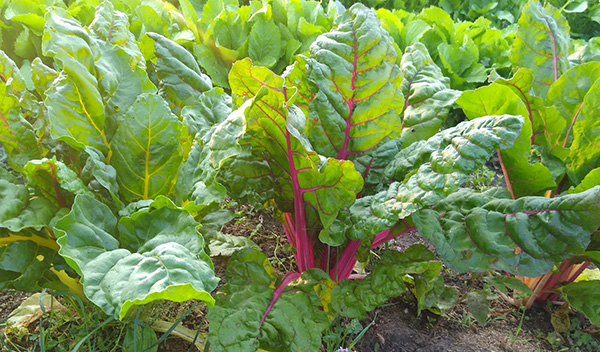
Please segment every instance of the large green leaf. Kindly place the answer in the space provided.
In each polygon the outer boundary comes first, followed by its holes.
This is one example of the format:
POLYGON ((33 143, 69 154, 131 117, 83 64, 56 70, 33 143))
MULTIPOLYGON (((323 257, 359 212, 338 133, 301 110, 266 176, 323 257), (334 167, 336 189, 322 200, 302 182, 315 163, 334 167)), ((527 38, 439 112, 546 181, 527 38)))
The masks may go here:
MULTIPOLYGON (((440 290, 434 282, 439 275, 442 268, 442 263, 436 259, 434 254, 421 244, 409 247, 406 252, 388 251, 375 263, 371 272, 365 278, 358 280, 344 280, 333 289, 331 299, 333 309, 342 316, 363 319, 367 317, 367 312, 385 303, 389 298, 398 296, 407 291, 405 283, 408 274, 414 280, 423 279, 429 283, 424 291, 440 290)), ((420 311, 422 302, 419 302, 420 311)), ((419 293, 424 296, 426 292, 419 293)), ((443 280, 441 287, 443 291, 443 280)))
POLYGON ((501 162, 507 171, 507 180, 508 186, 515 198, 526 195, 535 195, 556 186, 549 169, 540 163, 530 164, 530 153, 532 145, 532 112, 531 105, 526 105, 508 86, 493 82, 491 85, 478 88, 477 90, 464 92, 457 101, 469 119, 475 119, 488 115, 505 114, 520 115, 525 117, 522 130, 513 147, 500 152, 501 162))
POLYGON ((402 127, 403 147, 407 146, 415 141, 429 138, 437 133, 445 119, 451 106, 460 95, 459 91, 449 89, 450 83, 449 79, 443 76, 441 70, 432 60, 425 46, 421 43, 417 43, 406 48, 401 64, 401 70, 404 76, 402 84, 402 91, 406 97, 402 127))
POLYGON ((399 220, 407 217, 422 207, 434 204, 458 189, 470 174, 487 161, 491 153, 498 149, 510 148, 520 132, 523 121, 521 117, 506 115, 501 116, 489 116, 461 123, 455 127, 444 130, 425 141, 415 142, 397 154, 386 170, 387 176, 393 181, 386 190, 373 195, 359 199, 351 207, 352 225, 349 232, 351 238, 358 239, 388 229, 399 220))
POLYGON ((281 36, 279 28, 272 22, 264 20, 259 20, 254 25, 250 33, 248 45, 248 54, 255 64, 259 66, 273 67, 279 60, 282 53, 281 46, 281 36))
MULTIPOLYGON (((550 88, 546 100, 546 105, 553 105, 557 108, 565 122, 566 125, 561 136, 561 143, 566 147, 570 146, 573 140, 573 128, 580 115, 581 111, 586 108, 583 104, 585 98, 588 93, 592 91, 592 87, 596 81, 600 78, 600 63, 594 62, 576 66, 564 73, 550 88)), ((588 105, 594 102, 587 100, 588 105)))
POLYGON ((208 76, 202 73, 196 61, 191 53, 181 46, 173 41, 159 34, 153 33, 147 33, 147 36, 153 40, 153 52, 156 57, 155 67, 157 76, 159 80, 160 93, 166 99, 175 107, 182 108, 186 105, 192 104, 206 91, 212 88, 212 84, 208 76))
MULTIPOLYGON (((353 163, 343 160, 322 158, 314 152, 304 132, 306 120, 304 113, 287 100, 293 96, 295 89, 284 86, 284 79, 275 75, 267 69, 253 66, 248 58, 235 63, 230 75, 230 84, 239 101, 254 97, 252 103, 242 112, 245 116, 231 115, 245 119, 245 126, 247 137, 252 147, 252 156, 248 158, 237 158, 231 162, 221 176, 234 190, 238 188, 241 192, 253 192, 266 199, 270 194, 260 187, 266 184, 275 189, 281 209, 289 212, 292 201, 306 202, 317 211, 323 227, 327 229, 335 219, 339 210, 352 204, 363 183, 360 175, 355 171, 353 163), (248 183, 248 176, 256 183, 248 183), (258 188, 251 189, 253 185, 258 188)), ((216 132, 210 147, 217 147, 217 143, 231 137, 216 132)), ((329 238, 327 231, 323 231, 321 240, 333 243, 341 241, 329 238)), ((304 212, 305 204, 297 203, 294 210, 304 212)), ((230 121, 226 119, 224 127, 231 127, 230 121)))
MULTIPOLYGON (((33 127, 24 117, 19 108, 19 103, 16 97, 10 93, 10 87, 4 82, 0 82, 0 142, 3 146, 8 158, 9 163, 13 169, 19 171, 29 160, 41 157, 42 152, 39 147, 36 134, 33 127)), ((13 78, 7 75, 6 80, 10 80, 13 78)))
POLYGON ((127 239, 127 247, 132 250, 121 248, 116 236, 117 219, 104 204, 87 195, 78 195, 70 213, 56 222, 55 229, 61 249, 60 253, 82 278, 86 296, 108 314, 122 319, 131 307, 162 299, 180 302, 191 299, 201 299, 211 306, 214 301, 209 292, 215 288, 218 280, 214 275, 210 261, 203 251, 203 239, 196 229, 197 224, 185 210, 175 208, 143 209, 129 217, 122 218, 119 225, 127 239), (151 224, 164 224, 168 222, 172 225, 167 227, 152 227, 151 224), (172 223, 172 219, 178 219, 182 224, 172 223))
POLYGON ((129 30, 129 23, 128 16, 124 13, 120 11, 115 11, 113 4, 109 1, 104 1, 96 7, 96 11, 94 19, 90 25, 89 29, 97 40, 120 47, 129 57, 129 66, 133 69, 138 66, 144 69, 145 63, 142 54, 136 42, 135 37, 129 30))
POLYGON ((47 226, 58 210, 48 199, 38 196, 31 197, 26 186, 22 184, 11 174, 2 168, 0 168, 0 228, 5 228, 11 231, 18 232, 25 228, 33 228, 39 231, 45 226, 47 226))
POLYGON ((311 57, 308 61, 309 67, 308 78, 316 83, 319 89, 309 107, 309 117, 306 128, 309 140, 319 154, 340 159, 353 159, 399 135, 402 127, 402 121, 398 117, 404 108, 404 99, 400 87, 402 77, 396 62, 396 53, 387 32, 381 28, 378 20, 373 11, 367 9, 361 4, 356 4, 339 18, 339 24, 335 30, 320 36, 311 46, 311 57))
POLYGON ((67 55, 63 60, 64 70, 46 92, 45 104, 48 110, 48 115, 50 123, 50 130, 54 138, 67 143, 77 149, 82 150, 87 146, 94 147, 107 155, 109 151, 109 142, 104 129, 106 118, 102 98, 98 88, 98 81, 87 69, 67 55))
POLYGON ((590 88, 583 101, 576 120, 573 126, 573 132, 574 138, 567 166, 570 172, 569 176, 575 183, 579 183, 591 170, 600 166, 600 119, 598 119, 597 107, 600 105, 600 79, 598 79, 590 88))
POLYGON ((530 0, 524 8, 518 22, 519 26, 511 51, 510 60, 515 66, 532 69, 534 77, 533 88, 537 96, 545 97, 550 85, 569 69, 568 56, 570 52, 570 45, 569 26, 566 20, 559 11, 550 5, 543 6, 538 0, 530 0))
POLYGON ((117 177, 122 193, 127 200, 134 200, 154 198, 161 194, 169 194, 175 183, 175 178, 182 160, 182 147, 181 143, 182 125, 176 116, 172 114, 166 102, 159 95, 142 94, 124 115, 121 123, 111 143, 113 154, 110 163, 117 171, 117 177))
POLYGON ((557 289, 560 291, 564 299, 573 307, 584 314, 595 326, 600 326, 600 308, 599 304, 600 300, 600 280, 592 280, 588 281, 581 281, 568 284, 557 289))
POLYGON ((507 199, 508 194, 495 189, 484 193, 479 193, 466 189, 454 193, 431 208, 419 211, 412 217, 420 233, 432 241, 441 259, 451 268, 460 272, 476 270, 482 272, 493 270, 502 270, 516 275, 534 277, 544 273, 551 269, 554 264, 584 251, 590 241, 590 234, 600 226, 600 187, 595 187, 584 192, 551 198, 541 197, 523 197, 516 200, 507 199))
POLYGON ((74 171, 72 170, 62 162, 55 159, 49 159, 46 158, 38 160, 32 160, 27 163, 24 168, 23 173, 30 187, 35 186, 40 192, 40 194, 52 202, 55 206, 62 207, 70 207, 75 194, 86 194, 91 195, 90 191, 74 171))
POLYGON ((259 347, 274 351, 315 351, 320 348, 322 331, 331 323, 326 314, 321 308, 322 302, 328 299, 327 294, 333 284, 326 273, 318 270, 307 271, 301 276, 294 272, 296 280, 280 282, 271 265, 265 255, 256 250, 246 249, 233 255, 227 267, 227 284, 217 293, 215 306, 210 309, 207 317, 210 322, 209 340, 214 351, 256 351, 259 347))

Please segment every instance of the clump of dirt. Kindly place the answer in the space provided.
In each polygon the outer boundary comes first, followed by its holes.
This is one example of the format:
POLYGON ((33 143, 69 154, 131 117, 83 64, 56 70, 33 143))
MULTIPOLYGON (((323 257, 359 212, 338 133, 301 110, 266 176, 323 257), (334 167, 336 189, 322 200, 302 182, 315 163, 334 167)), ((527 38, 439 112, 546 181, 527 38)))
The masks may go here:
POLYGON ((0 321, 2 321, 9 317, 12 312, 27 298, 31 295, 30 293, 18 291, 10 290, 0 290, 0 321))

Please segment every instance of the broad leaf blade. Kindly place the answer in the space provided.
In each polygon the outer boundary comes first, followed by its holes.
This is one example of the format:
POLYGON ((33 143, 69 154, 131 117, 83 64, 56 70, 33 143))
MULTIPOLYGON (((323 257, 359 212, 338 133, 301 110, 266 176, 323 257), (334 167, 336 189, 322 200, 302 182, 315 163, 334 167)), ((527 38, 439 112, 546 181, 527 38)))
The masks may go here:
POLYGON ((196 61, 190 52, 178 44, 167 38, 155 33, 147 33, 147 36, 153 40, 154 49, 154 55, 156 55, 156 72, 159 82, 160 94, 164 96, 174 107, 182 108, 186 105, 192 104, 200 97, 202 93, 212 88, 212 84, 208 76, 202 73, 196 61))
POLYGON ((227 269, 227 283, 216 296, 216 305, 209 311, 208 318, 211 322, 209 336, 214 351, 256 351, 259 347, 281 351, 309 351, 318 350, 321 343, 321 333, 330 323, 326 313, 320 309, 322 302, 321 296, 327 292, 332 283, 325 273, 312 271, 304 273, 298 283, 284 287, 278 298, 273 301, 277 284, 277 277, 271 265, 263 253, 248 249, 237 253, 230 259, 227 269))
POLYGON ((590 234, 600 226, 600 187, 596 187, 584 192, 552 198, 540 197, 523 197, 516 200, 497 197, 502 195, 494 190, 481 194, 465 189, 448 196, 430 209, 419 211, 412 217, 421 234, 432 240, 438 254, 451 269, 459 271, 475 270, 483 272, 491 270, 500 270, 521 276, 533 277, 547 272, 554 264, 584 251, 590 241, 590 234))
POLYGON ((599 304, 600 300, 600 280, 591 280, 589 281, 585 281, 575 282, 558 288, 565 300, 573 307, 584 314, 595 326, 600 326, 600 308, 599 304))
POLYGON ((214 301, 208 292, 215 288, 218 280, 214 275, 210 261, 203 251, 202 237, 195 230, 197 225, 185 210, 157 210, 156 217, 153 221, 164 222, 176 212, 187 219, 179 227, 175 226, 164 229, 148 228, 147 210, 142 210, 142 214, 134 213, 123 228, 134 233, 127 236, 130 240, 129 247, 138 251, 134 252, 119 247, 119 242, 114 236, 118 220, 110 211, 107 206, 88 196, 81 195, 76 197, 72 211, 55 224, 55 231, 59 237, 60 253, 67 261, 83 277, 85 295, 108 314, 122 319, 132 306, 144 304, 155 300, 164 299, 180 302, 191 299, 205 300, 210 306, 214 301), (148 241, 142 246, 132 246, 137 235, 148 241), (192 244, 189 249, 179 243, 192 244))
POLYGON ((404 76, 402 84, 402 91, 406 97, 401 135, 404 139, 403 146, 407 146, 415 141, 429 138, 439 131, 441 125, 445 120, 451 106, 460 97, 460 92, 450 89, 450 80, 444 76, 439 68, 432 60, 425 46, 421 43, 417 43, 406 48, 401 64, 401 70, 404 76))
POLYGON ((176 116, 172 114, 167 104, 159 95, 142 94, 124 115, 122 122, 116 132, 111 144, 114 153, 110 163, 117 171, 117 179, 124 197, 129 200, 150 199, 162 194, 169 194, 181 163, 183 150, 180 142, 182 130, 182 125, 176 116))
POLYGON ((473 120, 488 115, 503 114, 520 115, 525 117, 523 128, 513 147, 500 152, 501 162, 508 173, 508 178, 507 182, 515 198, 526 195, 535 195, 556 186, 549 169, 540 163, 531 164, 529 160, 532 143, 532 121, 533 117, 531 105, 526 105, 508 86, 497 83, 493 84, 476 89, 478 90, 464 92, 456 103, 461 106, 468 118, 473 120))
POLYGON ((489 116, 461 123, 455 127, 447 129, 424 141, 415 142, 397 154, 392 162, 386 169, 387 176, 393 180, 386 191, 380 192, 373 196, 363 197, 351 206, 352 226, 349 237, 356 239, 377 233, 391 227, 399 220, 407 217, 424 206, 434 204, 458 189, 468 176, 486 161, 494 150, 511 147, 520 132, 523 121, 521 117, 506 115, 502 116, 489 116))
POLYGON ((533 88, 537 96, 545 97, 549 86, 569 69, 568 55, 570 51, 570 45, 569 26, 566 20, 559 11, 550 5, 544 6, 537 0, 530 0, 523 9, 518 22, 519 26, 515 40, 512 46, 510 60, 514 65, 531 69, 534 74, 534 81, 533 88))

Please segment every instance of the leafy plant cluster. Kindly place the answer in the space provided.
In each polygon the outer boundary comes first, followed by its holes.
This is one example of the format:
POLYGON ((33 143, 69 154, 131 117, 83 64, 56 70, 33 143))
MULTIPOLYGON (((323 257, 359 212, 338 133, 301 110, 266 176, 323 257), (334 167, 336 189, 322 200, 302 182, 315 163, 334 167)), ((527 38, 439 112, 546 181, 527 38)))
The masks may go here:
POLYGON ((482 291, 460 297, 457 291, 443 284, 441 263, 458 272, 499 272, 519 277, 495 276, 486 282, 516 304, 530 305, 535 299, 554 298, 559 291, 568 302, 599 325, 598 281, 581 281, 556 288, 556 283, 574 280, 589 262, 600 262, 597 245, 600 222, 600 128, 595 117, 600 81, 594 37, 587 43, 572 41, 568 22, 557 8, 531 0, 519 11, 515 27, 494 29, 494 18, 464 22, 443 12, 449 2, 414 13, 401 10, 372 10, 358 3, 347 9, 334 1, 326 5, 306 0, 251 1, 243 6, 235 1, 179 1, 178 7, 159 0, 136 3, 115 1, 33 2, 6 1, 1 8, 5 49, 0 54, 0 162, 0 288, 65 291, 102 309, 108 320, 133 320, 128 336, 147 336, 153 349, 158 342, 149 325, 137 324, 156 300, 202 300, 208 305, 209 340, 212 351, 318 350, 324 333, 338 317, 361 318, 388 299, 410 292, 417 299, 419 312, 426 309, 440 313, 465 298, 481 322, 487 315, 482 291), (273 207, 294 250, 295 269, 276 268, 249 240, 218 232, 233 215, 220 207, 226 195, 241 204, 273 207), (437 256, 420 244, 403 251, 385 251, 365 275, 354 274, 355 264, 369 262, 371 251, 406 233, 417 230, 435 246, 437 256), (463 188, 494 154, 498 158, 507 188, 463 188), (209 255, 230 255, 225 285, 213 294, 218 281, 209 255), (442 127, 453 107, 468 119, 450 128, 442 127))

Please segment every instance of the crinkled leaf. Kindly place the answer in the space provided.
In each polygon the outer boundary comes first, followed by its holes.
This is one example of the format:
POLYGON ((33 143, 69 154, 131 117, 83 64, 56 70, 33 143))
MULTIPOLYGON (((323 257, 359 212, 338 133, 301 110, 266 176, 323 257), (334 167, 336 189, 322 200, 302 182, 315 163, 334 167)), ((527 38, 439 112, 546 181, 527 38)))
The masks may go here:
POLYGON ((167 104, 159 95, 142 94, 129 109, 125 115, 111 142, 113 153, 110 164, 117 170, 117 179, 125 199, 132 200, 153 198, 161 194, 168 194, 174 185, 176 176, 181 163, 183 150, 180 141, 182 130, 182 125, 176 116, 172 114, 167 104))
POLYGON ((513 147, 500 152, 501 162, 508 173, 508 182, 513 194, 517 198, 524 195, 534 195, 556 186, 549 169, 540 163, 531 164, 529 161, 532 144, 532 115, 530 115, 531 107, 526 105, 508 86, 493 82, 491 85, 478 88, 477 90, 464 92, 457 101, 469 119, 476 119, 486 115, 505 114, 520 115, 525 117, 522 130, 513 147))
MULTIPOLYGON (((144 304, 155 300, 164 299, 179 302, 191 299, 200 299, 211 305, 214 301, 209 293, 215 288, 218 280, 214 275, 211 264, 203 250, 203 239, 195 230, 196 224, 193 219, 184 221, 180 226, 176 223, 163 231, 159 228, 148 228, 146 210, 139 215, 133 214, 130 220, 121 219, 126 222, 122 228, 129 232, 130 247, 137 247, 137 253, 119 247, 119 241, 114 237, 116 233, 117 219, 110 211, 107 206, 86 195, 78 195, 71 212, 57 222, 54 229, 61 247, 60 253, 75 270, 83 277, 85 295, 108 314, 122 319, 132 306, 144 304), (137 237, 147 241, 141 246, 133 246, 137 237), (180 243, 190 246, 190 250, 180 243)), ((158 211, 157 215, 159 221, 171 217, 175 210, 158 211)), ((191 217, 185 210, 179 210, 183 217, 191 217)))
POLYGON ((133 69, 138 66, 144 68, 144 60, 141 52, 137 44, 134 36, 129 30, 129 20, 127 15, 120 11, 115 11, 114 6, 110 1, 104 1, 96 7, 96 11, 94 19, 88 27, 96 39, 120 47, 126 53, 129 58, 129 66, 133 69))
POLYGON ((34 84, 35 88, 39 95, 43 98, 45 97, 45 91, 51 87, 52 83, 59 74, 53 69, 44 64, 39 57, 34 59, 31 65, 32 76, 32 80, 34 84))
POLYGON ((100 54, 96 42, 82 26, 78 22, 71 18, 66 18, 67 14, 64 10, 53 8, 61 11, 48 11, 45 17, 45 22, 42 46, 42 51, 45 56, 53 57, 62 62, 64 68, 79 66, 78 70, 85 70, 94 73, 94 63, 100 54))
POLYGON ((208 76, 202 73, 196 61, 190 52, 175 42, 159 34, 153 33, 147 33, 147 36, 153 40, 153 46, 154 54, 157 58, 155 64, 156 72, 159 82, 160 94, 164 96, 173 106, 181 108, 187 105, 195 103, 204 92, 212 88, 212 84, 208 76))
POLYGON ((119 122, 115 115, 126 112, 128 108, 132 105, 141 94, 146 93, 156 93, 156 88, 151 82, 144 68, 137 65, 133 67, 130 66, 131 55, 122 48, 108 44, 104 44, 100 48, 102 55, 96 63, 96 68, 100 78, 98 84, 106 106, 106 111, 109 116, 108 122, 110 125, 106 127, 108 137, 113 135, 115 127, 119 122))
POLYGON ((225 120, 232 110, 232 102, 231 97, 224 92, 222 88, 214 88, 201 95, 195 104, 186 106, 182 111, 183 123, 187 126, 189 134, 193 136, 198 133, 201 138, 218 124, 225 120))
POLYGON ((6 93, 10 93, 19 96, 26 90, 26 84, 24 79, 20 72, 18 67, 10 57, 2 50, 0 50, 0 73, 4 78, 2 79, 3 83, 7 85, 6 93))
MULTIPOLYGON (((236 158, 221 175, 225 182, 246 192, 250 191, 247 181, 249 175, 259 187, 263 181, 271 188, 275 187, 282 206, 293 199, 306 202, 318 212, 322 225, 327 229, 335 219, 339 210, 352 204, 363 183, 360 175, 355 171, 353 163, 343 160, 321 158, 314 152, 304 133, 305 116, 301 110, 292 106, 287 108, 287 98, 293 95, 295 89, 285 87, 283 79, 265 68, 252 66, 249 58, 235 63, 230 75, 230 82, 234 94, 241 98, 253 98, 252 104, 243 111, 245 120, 246 135, 251 144, 253 154, 251 158, 236 158)), ((221 147, 215 143, 225 141, 220 132, 216 132, 210 147, 221 147)), ((326 232, 322 232, 322 241, 334 242, 326 232)), ((265 192, 258 187, 254 192, 265 192)), ((231 127, 226 119, 226 129, 231 127)), ((269 196, 266 192, 258 196, 269 196)), ((296 211, 302 208, 296 206, 296 211)))
MULTIPOLYGON (((343 316, 363 319, 367 317, 367 312, 383 304, 390 298, 398 296, 406 292, 405 275, 409 275, 413 278, 427 278, 429 282, 433 281, 439 274, 442 268, 442 263, 435 259, 435 255, 420 244, 412 246, 404 252, 392 251, 386 251, 379 261, 374 264, 372 272, 362 279, 358 280, 344 280, 332 290, 332 306, 335 311, 343 316)), ((420 297, 424 297, 425 291, 420 297)))
POLYGON ((448 78, 444 77, 440 69, 432 60, 425 46, 421 43, 417 43, 406 48, 401 64, 401 70, 404 76, 402 84, 402 91, 406 97, 402 129, 403 146, 407 146, 415 141, 429 138, 438 132, 447 115, 450 108, 461 92, 450 89, 450 82, 448 78))
POLYGON ((311 57, 308 61, 309 66, 308 77, 320 87, 309 108, 309 117, 306 128, 309 140, 319 154, 340 159, 352 159, 392 138, 398 137, 402 122, 398 117, 404 107, 404 100, 400 87, 402 77, 396 62, 396 53, 388 34, 381 26, 373 11, 367 9, 361 4, 356 4, 340 18, 339 24, 335 30, 322 35, 311 45, 311 57))
POLYGON ((569 193, 579 193, 586 190, 594 187, 600 185, 600 168, 595 168, 589 172, 581 182, 580 184, 575 187, 568 190, 569 193))
POLYGON ((455 127, 447 129, 424 141, 415 142, 397 154, 386 170, 387 177, 394 180, 385 191, 357 200, 351 208, 353 226, 350 230, 350 237, 355 239, 379 232, 391 227, 399 220, 407 217, 425 205, 431 205, 458 189, 470 174, 487 161, 491 153, 496 149, 510 148, 521 130, 523 119, 517 116, 504 115, 502 116, 490 116, 461 123, 455 127))
POLYGON ((235 253, 231 258, 227 267, 227 283, 216 296, 215 306, 210 310, 207 317, 210 321, 209 339, 214 351, 255 351, 260 347, 270 350, 285 351, 312 351, 320 349, 322 332, 330 323, 326 313, 321 310, 322 301, 332 283, 328 276, 323 271, 313 270, 305 273, 292 282, 284 282, 284 286, 278 288, 279 283, 274 271, 266 256, 260 252, 252 249, 248 249, 235 253), (277 286, 279 297, 275 297, 277 286))
POLYGON ((584 314, 595 326, 600 326, 600 280, 592 280, 588 281, 575 282, 558 288, 565 300, 573 307, 584 314))
POLYGON ((485 193, 478 193, 465 189, 455 192, 429 209, 423 209, 412 216, 420 233, 432 241, 441 259, 452 269, 462 272, 472 270, 483 272, 493 270, 500 270, 521 276, 535 277, 548 271, 554 264, 584 251, 590 241, 590 234, 600 226, 600 204, 598 200, 600 196, 600 187, 596 187, 584 192, 551 198, 541 197, 523 197, 516 200, 506 199, 506 193, 502 194, 497 190, 492 190, 485 193))
POLYGON ((570 51, 569 42, 570 44, 569 26, 566 20, 559 11, 550 5, 543 6, 538 0, 531 0, 526 4, 518 21, 519 27, 511 51, 510 60, 515 66, 532 69, 534 77, 533 88, 537 96, 545 97, 549 86, 569 69, 568 55, 570 51))

